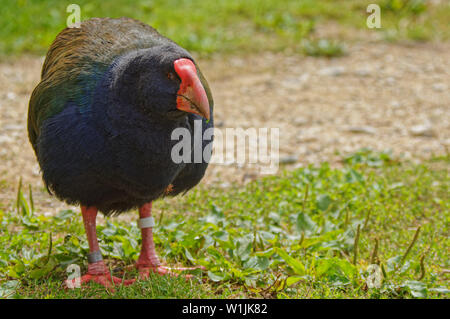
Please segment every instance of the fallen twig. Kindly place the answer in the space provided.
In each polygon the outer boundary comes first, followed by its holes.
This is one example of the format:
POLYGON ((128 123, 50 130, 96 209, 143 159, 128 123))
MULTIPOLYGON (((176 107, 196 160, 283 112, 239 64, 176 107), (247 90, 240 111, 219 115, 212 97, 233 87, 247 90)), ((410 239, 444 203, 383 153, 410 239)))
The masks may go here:
POLYGON ((418 277, 418 281, 422 280, 425 276, 426 275, 426 271, 424 262, 425 258, 428 254, 429 250, 430 251, 432 244, 430 244, 428 248, 422 255, 420 259, 420 265, 421 273, 419 279, 418 277))
POLYGON ((360 224, 358 224, 355 238, 354 245, 354 253, 353 264, 355 264, 356 266, 358 250, 358 246, 360 234, 360 224))
POLYGON ((426 272, 424 264, 425 254, 421 256, 420 261, 420 265, 421 273, 419 279, 418 277, 418 281, 422 280, 425 276, 426 272))
POLYGON ((344 229, 346 229, 348 225, 349 221, 349 210, 347 206, 346 211, 344 225, 344 229))
POLYGON ((302 231, 301 236, 299 242, 299 243, 300 248, 304 240, 304 231, 302 231))
POLYGON ((309 184, 306 185, 305 193, 302 205, 302 209, 304 213, 305 212, 306 204, 307 198, 308 200, 309 184))
POLYGON ((378 252, 379 242, 378 238, 375 238, 375 245, 371 255, 371 264, 379 264, 378 252))
POLYGON ((366 218, 363 225, 363 229, 366 229, 368 224, 369 219, 371 214, 371 209, 369 209, 367 213, 366 218))
POLYGON ((418 238, 421 227, 422 226, 419 226, 416 231, 412 241, 408 247, 400 262, 400 265, 402 265, 406 259, 407 257, 407 256, 411 250, 418 238))

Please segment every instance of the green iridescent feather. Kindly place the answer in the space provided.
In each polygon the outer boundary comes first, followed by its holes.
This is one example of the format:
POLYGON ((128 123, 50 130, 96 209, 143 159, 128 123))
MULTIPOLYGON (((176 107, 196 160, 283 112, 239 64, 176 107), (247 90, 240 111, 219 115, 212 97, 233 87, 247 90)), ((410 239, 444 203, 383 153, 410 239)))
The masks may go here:
POLYGON ((160 36, 153 28, 139 21, 128 18, 113 19, 107 18, 94 18, 89 20, 82 22, 80 28, 67 28, 60 32, 52 44, 46 56, 41 76, 41 81, 34 90, 30 99, 28 117, 28 129, 30 141, 34 145, 39 134, 40 128, 44 120, 62 111, 68 102, 73 102, 81 109, 91 106, 93 90, 96 86, 98 80, 116 57, 133 50, 151 47, 160 36))

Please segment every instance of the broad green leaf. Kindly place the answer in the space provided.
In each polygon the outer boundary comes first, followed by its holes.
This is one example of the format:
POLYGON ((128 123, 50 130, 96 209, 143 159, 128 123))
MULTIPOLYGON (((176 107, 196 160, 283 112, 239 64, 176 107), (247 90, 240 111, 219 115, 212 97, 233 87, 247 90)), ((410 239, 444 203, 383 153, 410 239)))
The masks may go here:
POLYGON ((334 257, 332 258, 325 258, 317 260, 316 275, 319 278, 325 278, 332 282, 340 282, 344 283, 348 282, 356 275, 357 271, 355 266, 346 260, 334 257))
POLYGON ((211 280, 216 282, 224 280, 225 277, 224 274, 216 274, 210 271, 208 271, 208 276, 211 280))
POLYGON ((427 288, 425 283, 418 281, 408 281, 404 284, 409 288, 412 295, 413 296, 417 298, 425 298, 427 295, 427 288))
POLYGON ((48 273, 45 268, 39 268, 37 269, 31 270, 29 274, 30 278, 35 279, 39 279, 43 277, 48 274, 48 273))
POLYGON ((278 248, 275 248, 275 252, 292 268, 297 275, 303 275, 307 272, 306 271, 304 266, 300 261, 293 258, 286 252, 280 248, 276 247, 278 248))
POLYGON ((319 195, 317 199, 317 206, 320 210, 325 211, 327 210, 332 201, 330 196, 325 194, 321 195, 319 195))
POLYGON ((261 231, 257 234, 259 234, 261 238, 265 241, 269 241, 274 239, 275 237, 275 235, 269 232, 265 231, 261 231))
POLYGON ((267 269, 269 266, 270 262, 268 258, 266 257, 257 257, 257 269, 262 270, 262 271, 267 269))
POLYGON ((63 220, 69 219, 75 215, 75 212, 71 210, 61 210, 59 214, 55 216, 55 218, 63 220))
POLYGON ((294 284, 303 279, 303 277, 301 276, 291 276, 286 279, 286 284, 288 287, 294 284))
POLYGON ((57 266, 58 262, 53 256, 48 259, 48 262, 46 256, 40 259, 37 263, 39 266, 29 272, 29 276, 33 279, 39 279, 47 275, 57 266), (46 261, 46 263, 43 262, 46 261))
POLYGON ((304 232, 309 235, 309 234, 313 234, 316 230, 317 226, 313 220, 306 214, 302 212, 300 212, 297 216, 297 229, 300 233, 304 232))
POLYGON ((280 215, 274 212, 270 212, 268 216, 275 224, 279 224, 281 220, 281 219, 280 215))
POLYGON ((22 261, 18 261, 15 265, 14 267, 14 271, 15 273, 20 274, 24 273, 26 268, 22 261))
POLYGON ((246 260, 250 257, 250 252, 251 254, 253 240, 252 237, 254 236, 244 236, 246 237, 242 237, 237 240, 237 249, 234 250, 236 255, 239 257, 241 261, 245 261, 246 260))
POLYGON ((0 285, 0 298, 6 298, 14 294, 16 290, 20 285, 20 281, 16 280, 10 280, 5 282, 0 285))
POLYGON ((195 262, 195 260, 191 254, 188 249, 185 248, 184 251, 185 251, 185 255, 188 260, 192 262, 195 262))
POLYGON ((213 234, 214 237, 219 240, 224 241, 228 241, 229 235, 227 231, 225 231, 221 230, 223 231, 218 231, 213 234))
POLYGON ((431 288, 427 290, 432 291, 439 293, 448 294, 450 293, 450 290, 444 287, 439 287, 435 288, 431 288))
POLYGON ((250 269, 248 268, 260 270, 262 271, 268 268, 269 264, 270 263, 268 258, 267 257, 253 256, 244 263, 244 265, 243 265, 245 269, 250 269))
POLYGON ((401 255, 397 255, 387 260, 387 271, 390 272, 394 271, 398 267, 400 262, 402 258, 402 256, 401 255))
POLYGON ((275 252, 273 248, 270 248, 270 249, 263 251, 259 251, 255 253, 255 255, 263 257, 271 257, 274 253, 275 252))
POLYGON ((353 169, 349 169, 347 173, 346 174, 346 179, 348 183, 361 182, 365 181, 364 180, 364 177, 359 173, 353 169))
POLYGON ((39 223, 37 219, 32 217, 30 217, 27 215, 22 217, 22 221, 23 225, 27 227, 29 229, 34 230, 38 230, 39 228, 39 223))

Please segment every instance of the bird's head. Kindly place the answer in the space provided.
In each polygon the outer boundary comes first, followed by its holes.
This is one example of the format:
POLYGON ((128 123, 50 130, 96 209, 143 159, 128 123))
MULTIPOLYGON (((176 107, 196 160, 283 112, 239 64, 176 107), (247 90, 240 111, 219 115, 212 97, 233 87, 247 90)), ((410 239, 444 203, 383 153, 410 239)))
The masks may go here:
POLYGON ((210 116, 210 107, 205 87, 201 80, 203 79, 192 57, 184 50, 176 46, 162 45, 140 50, 127 57, 126 63, 118 66, 116 77, 119 89, 119 98, 124 98, 136 105, 145 112, 151 114, 157 114, 169 117, 178 117, 187 112, 199 115, 209 120, 210 116))

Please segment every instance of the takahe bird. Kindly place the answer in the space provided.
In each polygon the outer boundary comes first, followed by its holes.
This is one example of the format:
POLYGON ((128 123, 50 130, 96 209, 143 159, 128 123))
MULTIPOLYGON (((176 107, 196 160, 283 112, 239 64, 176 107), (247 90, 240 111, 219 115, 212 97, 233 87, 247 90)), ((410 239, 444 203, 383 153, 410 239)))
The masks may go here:
MULTIPOLYGON (((142 249, 136 265, 142 277, 147 277, 150 271, 162 274, 174 274, 169 267, 162 266, 155 252, 152 230, 155 224, 151 212, 151 202, 166 195, 176 195, 187 191, 200 182, 208 165, 206 158, 178 163, 171 158, 172 147, 179 142, 170 137, 175 128, 187 128, 193 135, 194 121, 201 121, 203 131, 213 127, 213 100, 206 80, 192 57, 187 51, 142 22, 128 18, 113 19, 107 18, 95 18, 82 22, 80 28, 67 28, 60 32, 49 49, 42 70, 41 81, 34 90, 29 103, 28 124, 29 138, 35 152, 48 190, 67 203, 80 205, 90 250, 88 257, 88 273, 81 278, 81 282, 95 281, 105 286, 120 282, 120 278, 112 277, 104 264, 96 236, 96 218, 98 210, 106 215, 117 214, 139 207, 139 224, 142 234, 142 249)), ((209 141, 201 140, 202 150, 210 153, 209 141)), ((196 139, 192 138, 192 148, 196 139)))

